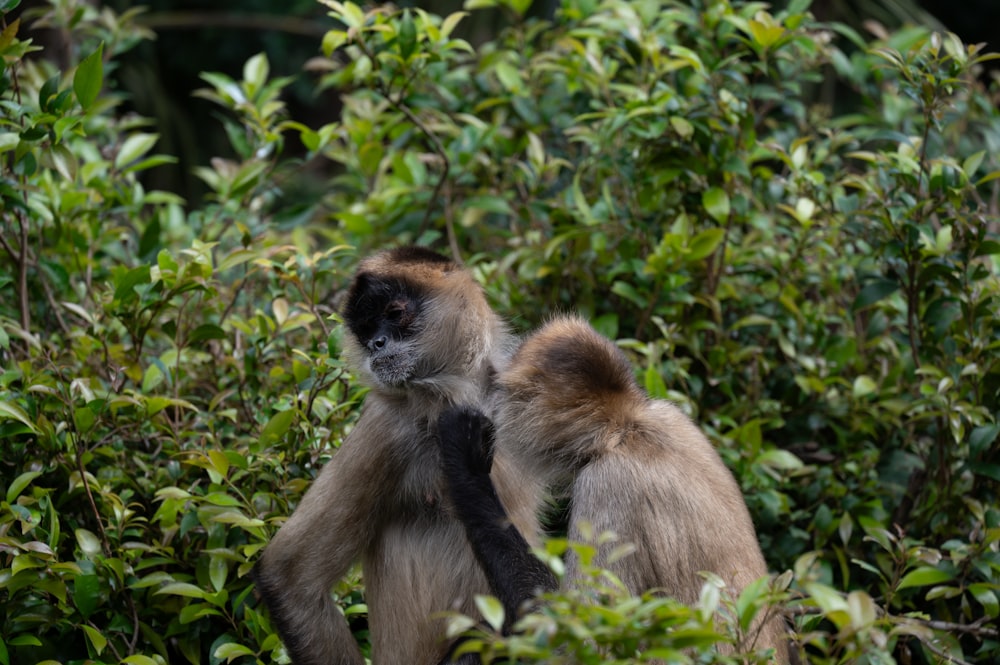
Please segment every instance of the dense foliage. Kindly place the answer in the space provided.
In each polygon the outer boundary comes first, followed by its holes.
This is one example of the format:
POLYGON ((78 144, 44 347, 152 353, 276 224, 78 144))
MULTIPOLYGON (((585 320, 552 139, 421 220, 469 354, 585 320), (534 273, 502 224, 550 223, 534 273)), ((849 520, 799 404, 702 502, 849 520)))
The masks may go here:
MULTIPOLYGON (((218 104, 233 151, 196 170, 211 192, 200 202, 144 187, 143 174, 166 162, 145 119, 123 112, 112 73, 140 38, 133 10, 119 16, 77 0, 53 0, 35 19, 71 35, 68 69, 34 47, 20 22, 4 22, 0 37, 0 599, 0 662, 269 662, 285 656, 247 576, 257 554, 352 424, 362 395, 338 359, 340 331, 332 305, 359 254, 402 241, 435 244, 471 264, 499 310, 525 332, 556 310, 578 310, 629 352, 649 394, 678 401, 701 423, 742 485, 776 580, 732 599, 710 579, 693 609, 657 597, 629 598, 595 573, 599 605, 575 593, 554 598, 507 640, 482 631, 473 648, 544 662, 642 662, 651 658, 721 660, 708 647, 741 631, 772 602, 789 614, 810 662, 994 662, 1000 655, 1000 451, 1000 237, 1000 123, 997 90, 977 84, 980 48, 915 28, 867 40, 846 27, 816 23, 801 0, 774 14, 763 4, 720 0, 565 0, 552 22, 523 19, 529 0, 500 0, 512 23, 497 39, 474 48, 452 34, 463 17, 325 1, 335 20, 322 43, 316 86, 342 94, 342 118, 319 128, 290 119, 280 100, 290 80, 270 77, 266 55, 251 58, 239 77, 207 72, 200 95, 218 104), (819 90, 836 91, 837 106, 815 104, 819 90), (309 154, 291 159, 287 141, 301 142, 309 154), (732 619, 715 626, 718 606, 732 619)), ((355 575, 334 589, 362 642, 365 637, 362 581, 355 575)), ((470 0, 469 11, 495 2, 470 0)), ((482 608, 497 623, 495 603, 482 608)))

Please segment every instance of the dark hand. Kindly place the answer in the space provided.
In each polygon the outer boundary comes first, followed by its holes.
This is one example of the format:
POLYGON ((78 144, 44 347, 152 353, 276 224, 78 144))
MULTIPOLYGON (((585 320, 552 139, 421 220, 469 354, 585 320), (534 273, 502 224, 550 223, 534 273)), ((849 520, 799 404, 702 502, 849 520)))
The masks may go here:
POLYGON ((469 475, 488 475, 492 467, 494 448, 494 430, 492 422, 483 414, 473 407, 465 406, 448 407, 438 418, 438 439, 443 465, 447 476, 452 479, 469 475))

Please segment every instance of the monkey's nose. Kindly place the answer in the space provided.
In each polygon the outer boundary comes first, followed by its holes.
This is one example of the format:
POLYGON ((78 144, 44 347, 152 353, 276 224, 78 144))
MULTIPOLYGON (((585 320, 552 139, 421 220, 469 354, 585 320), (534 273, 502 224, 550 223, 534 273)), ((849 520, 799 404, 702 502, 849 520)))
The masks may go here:
POLYGON ((368 345, 370 351, 375 351, 380 350, 386 345, 387 341, 387 336, 383 335, 378 337, 371 339, 368 345))

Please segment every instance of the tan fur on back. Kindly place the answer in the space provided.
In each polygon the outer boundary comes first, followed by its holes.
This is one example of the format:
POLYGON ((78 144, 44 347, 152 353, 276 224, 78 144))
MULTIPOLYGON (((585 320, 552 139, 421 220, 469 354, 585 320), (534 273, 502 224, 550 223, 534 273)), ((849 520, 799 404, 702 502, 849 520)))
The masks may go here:
MULTIPOLYGON (((700 571, 709 571, 723 578, 734 595, 767 571, 752 522, 736 481, 703 433, 672 403, 649 399, 636 382, 625 354, 581 319, 561 316, 543 327, 524 342, 498 380, 502 390, 496 413, 498 447, 529 468, 546 487, 571 482, 570 540, 581 540, 581 524, 588 523, 596 534, 614 531, 621 543, 633 543, 636 552, 616 561, 600 560, 614 545, 599 551, 599 562, 616 574, 634 594, 655 589, 689 604, 697 600, 703 581, 700 571)), ((777 620, 762 626, 755 647, 774 647, 780 659, 787 659, 782 627, 777 620)), ((576 576, 575 561, 569 561, 568 580, 576 576)))

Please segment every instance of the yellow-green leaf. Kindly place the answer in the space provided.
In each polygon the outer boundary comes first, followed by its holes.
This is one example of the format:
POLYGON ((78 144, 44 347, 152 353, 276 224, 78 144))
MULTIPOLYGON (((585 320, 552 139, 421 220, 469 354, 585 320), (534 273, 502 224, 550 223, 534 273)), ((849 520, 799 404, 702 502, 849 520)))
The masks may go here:
POLYGON ((951 580, 954 577, 952 573, 937 568, 927 567, 921 567, 906 574, 899 583, 897 590, 901 590, 906 588, 928 586, 951 580))
POLYGON ((90 626, 82 623, 80 627, 84 630, 87 638, 97 655, 100 655, 108 643, 106 638, 101 633, 101 632, 90 626))
POLYGON ((29 471, 21 474, 12 482, 8 488, 6 495, 6 500, 8 504, 12 504, 25 488, 36 478, 43 473, 40 471, 29 471))
POLYGON ((486 622, 496 631, 500 631, 503 626, 505 613, 503 606, 497 598, 491 596, 475 595, 475 604, 486 622))
POLYGON ((9 419, 17 420, 29 428, 34 433, 38 433, 38 429, 31 420, 27 413, 19 406, 11 402, 0 402, 0 420, 9 419))
POLYGON ((155 144, 160 135, 153 133, 137 133, 128 137, 124 142, 115 159, 115 168, 120 169, 145 155, 155 144))
POLYGON ((709 215, 718 223, 723 223, 728 219, 730 212, 730 201, 727 193, 722 188, 714 187, 705 191, 702 196, 702 201, 705 208, 709 215))

